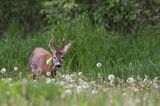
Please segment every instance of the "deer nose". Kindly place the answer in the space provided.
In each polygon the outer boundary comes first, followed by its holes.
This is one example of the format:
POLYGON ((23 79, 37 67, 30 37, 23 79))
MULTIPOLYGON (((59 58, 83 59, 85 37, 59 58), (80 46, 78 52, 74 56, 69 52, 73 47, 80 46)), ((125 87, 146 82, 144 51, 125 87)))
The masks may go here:
POLYGON ((60 68, 62 66, 60 65, 56 65, 57 68, 60 68))
POLYGON ((60 63, 56 63, 55 65, 58 69, 59 68, 62 66, 60 63))

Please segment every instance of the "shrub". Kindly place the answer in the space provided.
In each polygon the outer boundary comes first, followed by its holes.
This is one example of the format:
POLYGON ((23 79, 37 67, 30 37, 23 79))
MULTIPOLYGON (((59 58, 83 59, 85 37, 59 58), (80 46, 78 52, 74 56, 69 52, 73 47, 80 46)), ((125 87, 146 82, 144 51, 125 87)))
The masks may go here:
POLYGON ((78 12, 80 8, 79 9, 78 4, 76 4, 74 0, 46 0, 42 2, 42 5, 41 14, 47 14, 47 15, 46 19, 49 24, 53 24, 54 22, 54 24, 58 22, 63 20, 64 21, 68 21, 74 18, 78 12))
POLYGON ((41 14, 39 14, 39 13, 41 6, 41 2, 40 2, 36 0, 14 0, 10 1, 6 0, 1 0, 0 3, 0 20, 1 26, 0 24, 0 29, 5 29, 7 27, 7 23, 11 21, 8 20, 12 20, 15 19, 19 21, 20 24, 21 22, 21 29, 23 33, 24 36, 31 31, 35 30, 37 26, 38 27, 42 21, 40 21, 42 18, 41 14))
MULTIPOLYGON (((152 19, 155 17, 153 16, 157 16, 158 11, 157 11, 159 7, 158 8, 158 3, 157 3, 152 0, 147 0, 149 1, 143 0, 140 1, 136 0, 97 0, 97 2, 93 2, 89 9, 88 10, 89 12, 92 16, 95 22, 103 22, 105 25, 106 29, 111 30, 125 31, 130 32, 135 30, 139 28, 140 25, 144 26, 149 23, 156 21, 152 19)), ((159 19, 159 16, 158 17, 159 19)))

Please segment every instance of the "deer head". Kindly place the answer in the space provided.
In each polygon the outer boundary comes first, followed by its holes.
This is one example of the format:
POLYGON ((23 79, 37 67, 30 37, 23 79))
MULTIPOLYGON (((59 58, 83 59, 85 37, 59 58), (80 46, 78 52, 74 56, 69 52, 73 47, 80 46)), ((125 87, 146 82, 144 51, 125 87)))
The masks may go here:
POLYGON ((56 68, 60 68, 62 66, 63 62, 64 55, 68 52, 72 45, 73 44, 69 43, 65 45, 64 41, 65 41, 64 37, 63 36, 62 44, 60 48, 57 48, 54 38, 52 40, 50 43, 50 48, 52 52, 53 60, 53 62, 56 67, 56 68))

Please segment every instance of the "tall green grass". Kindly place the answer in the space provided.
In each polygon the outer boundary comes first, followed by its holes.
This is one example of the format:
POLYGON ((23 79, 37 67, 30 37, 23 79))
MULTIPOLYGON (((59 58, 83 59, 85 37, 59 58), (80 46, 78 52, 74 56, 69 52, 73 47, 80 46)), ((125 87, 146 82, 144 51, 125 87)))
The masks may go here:
POLYGON ((21 38, 20 28, 19 24, 15 21, 11 22, 5 34, 5 38, 0 40, 0 69, 6 67, 10 74, 7 76, 16 76, 17 74, 12 72, 14 66, 18 66, 20 71, 25 75, 29 74, 28 61, 30 55, 32 51, 35 47, 42 47, 48 50, 50 50, 48 45, 53 34, 56 40, 56 44, 60 46, 64 33, 66 33, 66 42, 72 42, 73 46, 71 50, 65 57, 65 61, 62 69, 60 70, 64 73, 77 72, 82 72, 88 77, 92 79, 97 78, 97 73, 102 73, 103 76, 107 76, 109 74, 113 74, 119 77, 123 77, 125 78, 129 76, 136 75, 145 76, 143 75, 148 75, 151 77, 160 76, 160 34, 159 30, 160 26, 160 23, 155 26, 151 26, 145 29, 131 34, 127 34, 114 32, 107 32, 103 25, 95 25, 91 24, 87 17, 80 17, 72 22, 62 22, 58 24, 53 26, 49 26, 45 27, 38 32, 36 32, 25 39, 21 38), (95 67, 98 62, 102 63, 102 66, 99 68, 95 67))

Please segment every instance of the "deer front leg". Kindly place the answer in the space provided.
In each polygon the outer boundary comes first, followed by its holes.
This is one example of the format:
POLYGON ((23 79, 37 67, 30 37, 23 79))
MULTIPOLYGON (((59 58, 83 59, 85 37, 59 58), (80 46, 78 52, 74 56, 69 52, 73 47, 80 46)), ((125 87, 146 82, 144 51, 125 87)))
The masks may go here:
POLYGON ((34 73, 33 75, 33 80, 37 79, 36 78, 36 75, 34 73))
POLYGON ((54 78, 56 75, 56 70, 52 70, 51 73, 51 78, 54 78))

